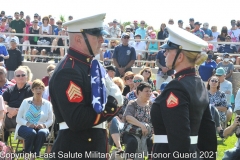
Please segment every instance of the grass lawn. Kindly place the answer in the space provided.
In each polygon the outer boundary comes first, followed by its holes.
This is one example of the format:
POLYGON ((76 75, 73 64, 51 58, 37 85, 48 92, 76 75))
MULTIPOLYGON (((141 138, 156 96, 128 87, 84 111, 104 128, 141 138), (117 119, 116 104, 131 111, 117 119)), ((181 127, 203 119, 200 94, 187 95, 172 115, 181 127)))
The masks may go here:
MULTIPOLYGON (((222 139, 220 138, 218 138, 218 156, 217 160, 222 160, 223 154, 224 156, 224 151, 228 149, 233 148, 237 140, 236 136, 233 134, 232 136, 227 138, 226 140, 222 141, 222 139)), ((41 151, 42 156, 45 152, 46 148, 44 145, 41 150, 41 151)), ((20 144, 19 147, 18 151, 21 151, 22 149, 22 144, 20 144)), ((16 148, 16 144, 13 144, 14 148, 15 151, 16 148)), ((37 158, 39 159, 35 159, 38 160, 43 160, 43 158, 37 158)), ((12 141, 14 137, 14 136, 12 133, 12 141)), ((17 143, 17 141, 13 141, 13 143, 17 143)), ((19 160, 23 160, 23 157, 22 159, 20 158, 19 160)), ((112 149, 114 149, 113 147, 112 149)))
POLYGON ((237 140, 236 136, 235 135, 234 133, 231 137, 228 137, 223 143, 222 139, 218 138, 218 156, 217 160, 222 160, 223 154, 224 156, 224 151, 225 151, 229 149, 233 148, 237 140))

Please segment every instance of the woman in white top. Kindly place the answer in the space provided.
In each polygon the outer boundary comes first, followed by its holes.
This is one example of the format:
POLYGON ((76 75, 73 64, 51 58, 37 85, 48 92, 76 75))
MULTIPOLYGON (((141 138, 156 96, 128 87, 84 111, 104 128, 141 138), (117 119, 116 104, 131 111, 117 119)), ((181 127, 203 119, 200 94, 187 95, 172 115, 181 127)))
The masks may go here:
POLYGON ((40 27, 39 33, 42 34, 43 34, 43 31, 46 30, 47 30, 48 35, 52 35, 52 27, 49 23, 49 18, 46 16, 42 18, 42 25, 40 27))
MULTIPOLYGON (((217 42, 218 36, 218 35, 221 33, 217 32, 217 26, 213 26, 211 27, 213 38, 214 39, 210 42, 217 42)), ((213 43, 213 51, 216 52, 218 48, 218 44, 217 43, 213 43)))
POLYGON ((48 128, 52 125, 53 121, 53 115, 52 106, 50 102, 42 98, 42 94, 45 88, 44 84, 41 80, 37 79, 33 81, 32 86, 33 97, 28 98, 23 100, 23 101, 19 109, 16 120, 17 124, 14 138, 16 139, 17 135, 23 138, 25 142, 25 153, 35 153, 38 157, 41 148, 46 140, 46 136, 47 137, 49 133, 49 129, 48 128))

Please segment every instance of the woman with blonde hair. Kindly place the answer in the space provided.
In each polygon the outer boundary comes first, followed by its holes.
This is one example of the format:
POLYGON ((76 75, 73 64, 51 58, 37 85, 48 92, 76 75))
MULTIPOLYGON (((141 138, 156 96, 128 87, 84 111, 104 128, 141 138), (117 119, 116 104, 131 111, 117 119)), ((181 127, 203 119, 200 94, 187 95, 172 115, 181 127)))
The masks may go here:
MULTIPOLYGON (((217 26, 213 26, 211 27, 213 38, 214 39, 210 42, 217 42, 218 38, 218 35, 221 33, 217 32, 217 26)), ((213 43, 213 51, 216 52, 218 47, 218 44, 217 43, 213 43)))
MULTIPOLYGON (((195 65, 200 65, 209 57, 201 50, 209 44, 198 37, 178 27, 170 25, 167 28, 169 35, 168 42, 161 46, 161 48, 166 49, 165 55, 166 67, 176 70, 175 79, 168 83, 161 95, 156 98, 152 106, 151 113, 151 118, 154 131, 153 144, 154 142, 153 153, 165 153, 171 155, 178 152, 179 153, 190 154, 194 153, 197 155, 196 159, 200 159, 199 152, 213 152, 212 158, 216 160, 217 142, 215 124, 210 113, 208 93, 204 84, 200 77, 196 76, 195 65)), ((172 155, 170 158, 173 159, 172 155)))
POLYGON ((27 82, 31 84, 32 82, 33 74, 31 70, 28 66, 19 66, 25 68, 27 71, 28 79, 27 77, 27 82))

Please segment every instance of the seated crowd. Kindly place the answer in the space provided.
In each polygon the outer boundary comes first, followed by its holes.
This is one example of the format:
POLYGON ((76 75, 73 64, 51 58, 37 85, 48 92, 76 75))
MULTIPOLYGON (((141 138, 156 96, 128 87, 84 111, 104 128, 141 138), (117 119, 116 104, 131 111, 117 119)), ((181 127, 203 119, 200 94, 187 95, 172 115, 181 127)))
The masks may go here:
MULTIPOLYGON (((21 63, 24 57, 21 57, 21 53, 25 54, 27 60, 34 62, 48 62, 47 58, 28 57, 29 53, 32 55, 48 55, 56 57, 54 60, 56 64, 66 52, 64 47, 68 41, 64 38, 50 38, 43 35, 67 35, 66 28, 61 20, 58 20, 55 26, 55 19, 51 16, 46 16, 42 18, 37 14, 34 14, 34 20, 31 21, 30 15, 25 17, 23 12, 14 12, 15 19, 13 20, 12 16, 6 16, 2 10, 0 20, 1 20, 0 31, 0 43, 5 43, 5 48, 0 45, 0 95, 1 104, 0 107, 0 119, 3 119, 5 113, 5 135, 4 139, 6 143, 9 136, 9 129, 16 128, 15 135, 23 138, 25 152, 35 152, 38 154, 45 140, 49 133, 49 128, 53 123, 53 113, 51 104, 49 101, 48 82, 54 70, 55 65, 49 65, 47 69, 48 75, 41 80, 36 80, 32 81, 32 74, 30 69, 21 63), (33 37, 8 35, 8 32, 13 33, 19 33, 40 34, 43 36, 31 36, 33 37), (34 45, 49 45, 50 47, 28 46, 29 44, 34 45), (12 54, 16 52, 20 53, 18 57, 12 54), (26 46, 18 46, 18 44, 25 44, 26 46), (59 48, 55 46, 63 46, 59 48), (22 23, 15 23, 19 21, 22 23)), ((156 40, 165 40, 168 36, 168 32, 165 28, 166 24, 162 23, 160 27, 160 31, 156 32, 152 26, 145 27, 145 21, 141 20, 140 24, 136 21, 124 28, 115 19, 106 26, 110 34, 107 38, 121 38, 121 42, 117 40, 105 40, 98 55, 95 58, 102 61, 106 68, 108 74, 119 87, 124 97, 124 104, 118 114, 108 123, 109 135, 109 152, 112 146, 116 146, 115 152, 120 154, 124 152, 123 143, 125 146, 125 153, 133 153, 146 151, 150 151, 152 147, 152 142, 151 138, 153 132, 150 114, 151 106, 156 97, 160 95, 164 88, 174 77, 174 70, 166 68, 165 55, 165 50, 161 50, 160 45, 164 42, 150 41, 142 41, 139 39, 156 40), (133 73, 132 68, 134 65, 138 67, 142 67, 140 73, 133 73), (135 127, 135 133, 129 134, 129 130, 135 127), (146 60, 146 62, 135 62, 135 60, 146 60), (157 74, 152 73, 157 67, 157 74)), ((183 20, 178 20, 178 26, 192 33, 208 42, 208 48, 203 49, 209 54, 207 60, 201 65, 196 67, 199 75, 205 84, 208 91, 211 113, 216 125, 216 129, 220 138, 226 138, 236 132, 238 139, 240 136, 238 117, 237 115, 232 125, 232 113, 240 114, 240 88, 234 101, 232 82, 232 77, 233 71, 239 72, 239 68, 234 68, 234 64, 240 65, 240 57, 233 55, 239 52, 239 45, 231 44, 227 43, 218 45, 217 42, 239 42, 240 38, 240 21, 231 20, 232 27, 228 30, 226 26, 222 27, 221 33, 217 33, 217 27, 213 26, 209 30, 209 23, 204 23, 202 29, 200 22, 195 22, 193 18, 189 18, 189 25, 183 26, 183 20), (219 57, 214 55, 215 52, 222 53, 219 57)), ((226 151, 224 157, 229 157, 234 156, 235 151, 239 149, 239 140, 237 140, 236 148, 226 151)), ((174 19, 169 19, 168 25, 174 25, 174 19)), ((71 15, 68 20, 72 20, 71 15)))

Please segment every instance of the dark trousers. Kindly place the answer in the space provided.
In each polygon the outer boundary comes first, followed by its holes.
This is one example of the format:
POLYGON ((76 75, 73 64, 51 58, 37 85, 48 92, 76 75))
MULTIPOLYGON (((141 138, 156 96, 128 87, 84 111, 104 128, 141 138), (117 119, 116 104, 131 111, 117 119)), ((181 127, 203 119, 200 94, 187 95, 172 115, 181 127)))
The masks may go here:
MULTIPOLYGON (((123 77, 122 74, 121 76, 118 70, 119 69, 116 69, 116 72, 115 77, 123 77)), ((126 73, 128 71, 132 71, 132 68, 127 68, 124 73, 126 73)))
POLYGON ((37 156, 39 156, 39 153, 41 148, 46 140, 47 135, 48 137, 49 131, 48 129, 42 129, 38 130, 25 126, 21 126, 18 131, 18 135, 24 139, 25 143, 25 147, 24 149, 25 153, 36 153, 37 156))
POLYGON ((72 155, 71 159, 96 160, 101 159, 107 160, 103 157, 102 156, 98 157, 98 156, 93 154, 92 157, 90 153, 96 153, 94 152, 102 153, 106 153, 107 151, 107 134, 105 129, 95 128, 89 128, 91 129, 87 129, 79 131, 74 131, 69 129, 59 130, 57 137, 52 148, 52 153, 55 153, 55 157, 49 158, 52 160, 60 160, 65 159, 69 160, 70 158, 62 156, 66 154, 70 154, 72 155), (74 153, 79 153, 77 154, 74 153))
MULTIPOLYGON (((125 155, 131 155, 131 153, 136 153, 136 151, 138 148, 138 144, 137 140, 133 135, 126 133, 124 133, 123 138, 124 145, 125 143, 127 146, 125 150, 125 153, 129 153, 127 154, 125 155)), ((148 153, 151 153, 153 144, 151 138, 149 138, 148 137, 147 142, 148 153)), ((149 159, 152 157, 148 157, 149 159)), ((128 156, 127 158, 129 158, 128 156)))
POLYGON ((10 118, 6 115, 5 121, 4 134, 4 141, 7 142, 8 140, 8 138, 10 134, 7 130, 11 129, 12 128, 16 128, 17 123, 16 122, 16 116, 15 116, 11 118, 10 118))

